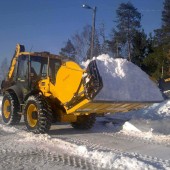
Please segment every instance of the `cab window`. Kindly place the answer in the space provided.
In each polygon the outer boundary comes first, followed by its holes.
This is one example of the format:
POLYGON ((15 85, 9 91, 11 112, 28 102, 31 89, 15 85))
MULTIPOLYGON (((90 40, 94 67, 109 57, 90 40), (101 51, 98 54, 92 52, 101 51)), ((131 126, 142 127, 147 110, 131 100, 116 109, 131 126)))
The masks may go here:
POLYGON ((61 65, 61 61, 57 59, 50 59, 49 72, 50 78, 52 83, 55 84, 56 82, 56 76, 59 69, 61 65))
POLYGON ((30 67, 31 71, 31 75, 32 74, 35 76, 46 77, 47 75, 47 68, 48 58, 46 58, 38 56, 35 56, 31 57, 31 69, 30 67))
POLYGON ((29 76, 27 76, 28 62, 28 57, 26 56, 20 56, 18 60, 18 69, 17 74, 18 72, 17 76, 18 74, 18 80, 21 79, 19 80, 24 80, 29 76))

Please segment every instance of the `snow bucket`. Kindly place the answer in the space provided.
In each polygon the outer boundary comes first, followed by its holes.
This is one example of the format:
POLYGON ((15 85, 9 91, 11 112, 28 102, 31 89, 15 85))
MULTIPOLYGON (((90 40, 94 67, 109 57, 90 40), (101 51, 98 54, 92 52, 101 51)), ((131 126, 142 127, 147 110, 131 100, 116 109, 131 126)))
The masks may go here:
MULTIPOLYGON (((93 111, 98 113, 109 112, 126 112, 130 110, 142 108, 153 103, 158 103, 164 100, 159 88, 157 86, 149 77, 146 73, 142 71, 139 67, 125 59, 114 59, 109 57, 109 55, 101 55, 96 58, 92 59, 96 61, 97 68, 99 73, 102 80, 102 88, 94 98, 88 103, 81 107, 76 111, 81 112, 91 112, 93 111)), ((86 62, 82 64, 86 67, 89 65, 90 61, 86 61, 86 62)))

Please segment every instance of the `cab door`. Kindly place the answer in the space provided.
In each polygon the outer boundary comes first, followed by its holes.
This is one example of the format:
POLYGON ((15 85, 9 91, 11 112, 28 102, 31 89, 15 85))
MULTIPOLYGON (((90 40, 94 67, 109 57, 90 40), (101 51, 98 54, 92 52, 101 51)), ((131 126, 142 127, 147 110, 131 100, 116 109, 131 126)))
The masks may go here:
POLYGON ((24 96, 28 93, 28 87, 29 83, 28 76, 28 56, 27 56, 21 55, 23 56, 19 56, 18 61, 18 66, 16 78, 16 85, 22 89, 24 96))

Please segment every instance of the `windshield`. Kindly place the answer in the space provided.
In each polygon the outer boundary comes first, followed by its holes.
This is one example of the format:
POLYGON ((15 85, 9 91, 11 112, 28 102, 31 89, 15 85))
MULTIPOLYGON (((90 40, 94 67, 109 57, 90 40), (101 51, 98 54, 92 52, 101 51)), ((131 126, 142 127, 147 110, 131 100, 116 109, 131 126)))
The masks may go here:
MULTIPOLYGON (((46 58, 38 56, 33 56, 35 57, 31 57, 31 73, 35 76, 39 76, 45 78, 47 77, 48 67, 48 58, 46 58)), ((50 57, 49 64, 49 76, 52 83, 55 84, 56 82, 56 75, 61 65, 61 61, 59 59, 51 58, 50 57)))
POLYGON ((47 70, 48 58, 46 58, 38 56, 34 56, 32 57, 31 58, 31 65, 30 70, 31 68, 31 73, 35 75, 33 76, 37 76, 46 77, 47 75, 47 70))

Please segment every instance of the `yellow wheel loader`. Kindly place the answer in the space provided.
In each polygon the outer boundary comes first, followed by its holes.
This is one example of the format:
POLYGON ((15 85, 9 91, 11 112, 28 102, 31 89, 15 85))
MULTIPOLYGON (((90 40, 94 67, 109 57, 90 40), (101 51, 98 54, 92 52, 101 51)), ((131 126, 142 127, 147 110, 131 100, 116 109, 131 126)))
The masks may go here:
POLYGON ((29 131, 36 133, 47 133, 52 123, 55 122, 69 122, 75 129, 90 129, 94 124, 96 115, 101 115, 107 112, 126 112, 133 109, 141 108, 149 103, 141 102, 129 102, 107 101, 95 101, 94 98, 100 91, 103 87, 102 77, 100 75, 95 60, 91 62, 85 70, 80 67, 80 65, 68 58, 51 54, 47 52, 25 52, 25 46, 17 44, 14 56, 13 56, 7 77, 1 84, 1 89, 3 93, 2 110, 2 114, 3 122, 8 125, 13 125, 19 123, 23 114, 25 123, 29 131))

